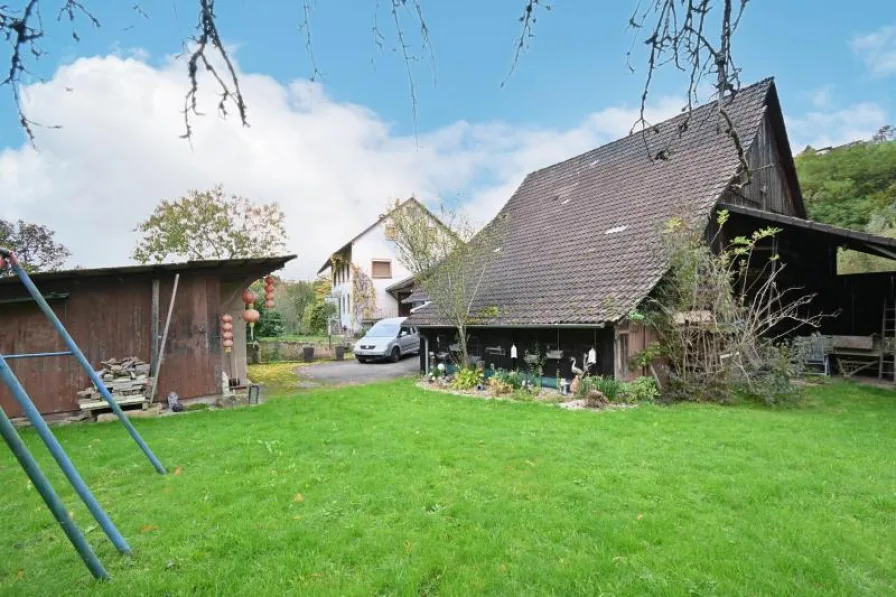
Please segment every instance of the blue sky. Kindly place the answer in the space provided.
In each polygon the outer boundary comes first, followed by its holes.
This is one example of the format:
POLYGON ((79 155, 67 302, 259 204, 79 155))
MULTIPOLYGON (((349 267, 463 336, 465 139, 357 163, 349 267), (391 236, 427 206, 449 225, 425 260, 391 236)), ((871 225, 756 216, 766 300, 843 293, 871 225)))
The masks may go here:
MULTIPOLYGON (((634 3, 559 0, 540 17, 528 49, 503 88, 519 29, 520 0, 423 2, 435 59, 419 61, 413 68, 418 102, 417 126, 422 131, 460 120, 538 123, 545 126, 566 126, 601 106, 637 103, 643 80, 643 62, 637 54, 632 62, 640 72, 629 73, 625 54, 636 35, 625 27, 634 3)), ((735 47, 746 83, 774 74, 788 114, 812 110, 812 94, 827 87, 833 106, 870 101, 893 107, 895 79, 869 73, 850 46, 852 40, 890 23, 896 26, 896 6, 888 0, 856 1, 855 10, 843 11, 841 1, 790 0, 779 2, 753 0, 747 10, 735 47)), ((336 100, 364 104, 407 133, 414 125, 405 64, 394 50, 397 44, 390 13, 381 7, 377 20, 385 38, 382 51, 373 44, 374 0, 332 0, 315 2, 311 16, 312 47, 327 90, 336 100)), ((178 51, 195 23, 194 1, 143 2, 148 20, 130 8, 131 3, 96 10, 103 27, 95 30, 82 23, 78 28, 82 41, 75 44, 64 27, 53 26, 45 57, 33 69, 39 76, 50 77, 58 65, 78 58, 140 47, 154 62, 178 51)), ((238 46, 237 57, 244 71, 265 73, 284 83, 314 73, 298 25, 303 19, 301 2, 242 2, 219 2, 220 23, 227 42, 238 46)), ((685 81, 678 73, 664 72, 656 87, 656 94, 681 92, 685 81)), ((14 117, 0 120, 0 137, 4 146, 17 146, 21 140, 14 117)), ((420 55, 420 39, 412 13, 403 15, 413 53, 420 55)), ((4 96, 3 114, 9 114, 9 98, 4 96)))
MULTIPOLYGON (((97 229, 87 219, 59 208, 60 196, 101 210, 127 196, 145 212, 159 199, 220 181, 235 192, 284 203, 291 221, 320 222, 320 236, 293 229, 294 250, 308 258, 295 272, 301 276, 330 249, 325 239, 351 237, 392 197, 415 192, 427 199, 456 197, 485 218, 498 209, 526 173, 622 135, 631 127, 644 79, 643 43, 635 43, 634 74, 626 66, 626 50, 641 38, 625 28, 635 1, 555 0, 550 13, 540 12, 533 39, 504 87, 520 25, 521 0, 423 2, 434 58, 412 63, 418 103, 415 124, 404 61, 397 55, 395 29, 385 5, 376 17, 384 38, 381 51, 373 42, 375 0, 317 0, 310 18, 313 49, 322 78, 316 86, 306 82, 313 71, 300 30, 303 2, 219 2, 221 34, 233 48, 248 89, 250 131, 218 120, 209 94, 203 104, 206 115, 191 149, 177 138, 182 121, 178 109, 187 86, 184 64, 170 61, 196 23, 194 0, 142 1, 148 20, 130 8, 133 3, 94 3, 102 28, 79 24, 80 44, 51 17, 44 57, 31 68, 45 82, 25 89, 33 118, 65 128, 39 132, 37 152, 29 149, 14 117, 9 90, 0 87, 0 194, 13 197, 11 215, 50 222, 73 249, 77 264, 121 263, 134 241, 132 230, 139 216, 120 219, 107 239, 108 252, 94 246, 97 229), (329 212, 309 206, 319 201, 330 202, 329 212)), ((896 7, 891 0, 858 0, 847 10, 832 0, 751 1, 733 48, 745 83, 775 75, 794 145, 845 142, 896 120, 896 7)), ((668 69, 658 76, 650 101, 657 117, 672 114, 686 87, 684 75, 668 69)), ((412 52, 420 55, 420 37, 414 16, 402 15, 412 52)))

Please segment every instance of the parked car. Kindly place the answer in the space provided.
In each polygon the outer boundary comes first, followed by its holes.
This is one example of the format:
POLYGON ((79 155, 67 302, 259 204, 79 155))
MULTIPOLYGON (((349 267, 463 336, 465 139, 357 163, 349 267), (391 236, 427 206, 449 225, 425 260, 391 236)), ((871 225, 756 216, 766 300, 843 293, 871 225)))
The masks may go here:
POLYGON ((362 363, 370 361, 387 359, 397 363, 403 356, 420 353, 420 340, 419 333, 416 328, 404 325, 405 317, 381 319, 359 340, 353 345, 353 352, 357 360, 362 363))

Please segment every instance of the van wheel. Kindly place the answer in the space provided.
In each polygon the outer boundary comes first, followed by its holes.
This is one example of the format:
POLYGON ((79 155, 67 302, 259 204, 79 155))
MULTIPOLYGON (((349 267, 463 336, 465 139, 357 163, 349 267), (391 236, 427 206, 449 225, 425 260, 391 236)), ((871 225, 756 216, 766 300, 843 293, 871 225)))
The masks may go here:
POLYGON ((392 349, 392 350, 390 354, 390 358, 391 362, 395 363, 399 362, 399 361, 401 357, 400 350, 397 346, 392 349))

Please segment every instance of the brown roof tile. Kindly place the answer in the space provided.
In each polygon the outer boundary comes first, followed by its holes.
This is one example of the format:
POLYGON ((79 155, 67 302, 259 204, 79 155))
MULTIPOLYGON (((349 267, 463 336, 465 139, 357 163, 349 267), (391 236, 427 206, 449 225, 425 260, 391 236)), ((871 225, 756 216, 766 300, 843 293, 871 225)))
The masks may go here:
MULTIPOLYGON (((687 116, 683 114, 659 124, 643 135, 639 132, 528 175, 498 215, 480 235, 503 219, 502 250, 489 261, 488 270, 474 304, 474 311, 497 308, 498 316, 486 322, 491 326, 603 325, 623 318, 651 291, 668 266, 658 247, 658 228, 672 216, 706 217, 738 170, 739 160, 731 140, 721 129, 712 104, 692 110, 686 131, 679 133, 679 126, 687 116), (651 160, 661 148, 669 151, 668 160, 651 160)), ((727 109, 745 146, 750 145, 761 123, 772 80, 768 79, 740 90, 727 104, 727 109)), ((423 326, 439 324, 435 311, 429 306, 412 315, 412 324, 423 326)))

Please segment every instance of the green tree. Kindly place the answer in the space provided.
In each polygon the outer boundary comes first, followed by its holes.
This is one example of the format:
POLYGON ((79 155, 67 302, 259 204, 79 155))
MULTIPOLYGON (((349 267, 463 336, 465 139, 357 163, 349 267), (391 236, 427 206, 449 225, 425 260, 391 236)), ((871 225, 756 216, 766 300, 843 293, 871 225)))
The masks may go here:
MULTIPOLYGON (((796 157, 795 161, 803 194, 810 217, 820 222, 896 238, 896 141, 892 140, 892 128, 884 126, 871 141, 861 141, 821 152, 809 147, 796 157)), ((896 262, 870 255, 849 251, 841 251, 838 262, 838 272, 853 273, 872 271, 887 271, 896 269, 896 262)))
POLYGON ((141 263, 162 262, 172 256, 193 260, 245 258, 273 255, 284 251, 287 237, 284 225, 285 216, 276 202, 256 204, 241 196, 226 194, 220 184, 207 191, 190 190, 186 196, 173 200, 163 200, 149 217, 138 225, 136 231, 143 235, 131 257, 141 263))
POLYGON ((70 255, 70 251, 63 245, 55 241, 55 233, 47 227, 39 224, 30 223, 19 220, 15 222, 0 219, 0 246, 7 248, 15 252, 19 258, 22 266, 27 272, 53 271, 61 268, 70 255))

